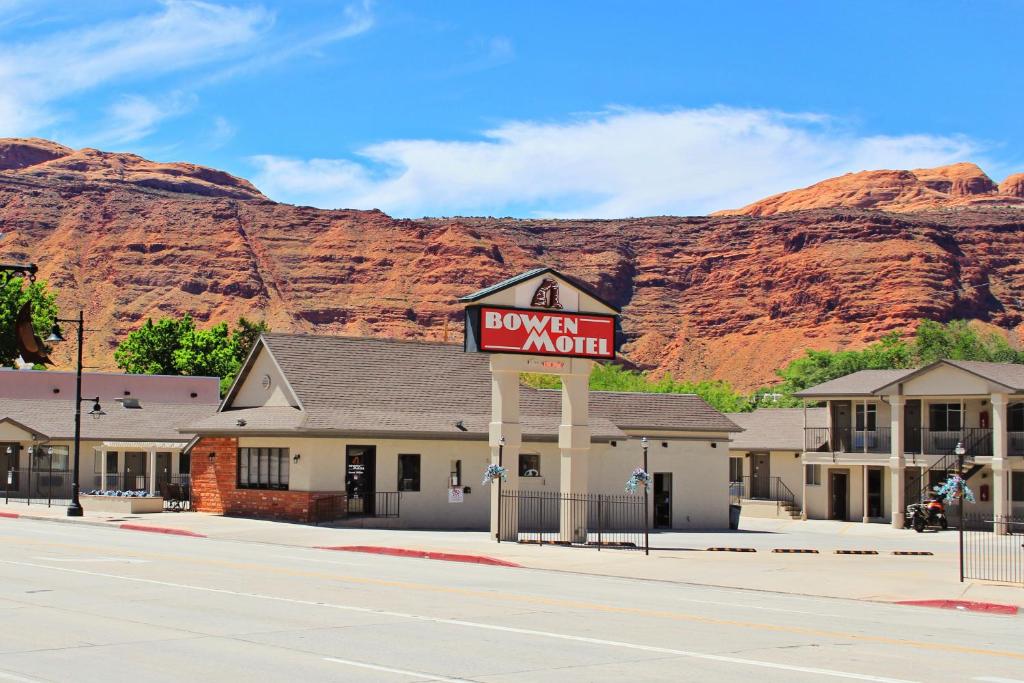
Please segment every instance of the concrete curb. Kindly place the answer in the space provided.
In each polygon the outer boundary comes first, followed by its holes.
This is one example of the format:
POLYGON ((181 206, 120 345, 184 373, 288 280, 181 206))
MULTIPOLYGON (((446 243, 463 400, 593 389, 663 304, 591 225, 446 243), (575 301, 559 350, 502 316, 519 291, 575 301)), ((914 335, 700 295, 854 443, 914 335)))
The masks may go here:
POLYGON ((0 512, 0 518, 7 518, 16 519, 21 517, 21 515, 17 513, 0 512))
POLYGON ((777 548, 772 550, 773 553, 792 554, 819 554, 819 551, 816 549, 798 548, 777 548))
POLYGON ((756 548, 740 547, 710 547, 705 550, 711 552, 757 552, 756 548))
POLYGON ((834 554, 841 555, 877 555, 880 553, 876 550, 854 550, 840 549, 834 551, 834 554))
POLYGON ((364 553, 435 560, 469 563, 516 568, 523 568, 520 564, 505 560, 479 555, 462 554, 375 546, 316 546, 316 548, 326 550, 364 553))
POLYGON ((88 520, 81 518, 64 518, 16 513, 0 511, 0 518, 17 519, 75 525, 83 525, 111 529, 118 529, 202 538, 208 538, 203 534, 183 529, 154 526, 140 525, 128 523, 118 524, 117 523, 88 520))
POLYGON ((927 607, 979 612, 991 614, 1018 615, 1019 611, 1018 606, 995 603, 945 599, 936 599, 934 600, 916 600, 898 601, 894 604, 910 606, 927 607))
POLYGON ((142 532, 158 533, 162 534, 184 536, 198 538, 208 538, 203 534, 187 530, 167 527, 150 526, 127 523, 119 524, 117 528, 142 532))

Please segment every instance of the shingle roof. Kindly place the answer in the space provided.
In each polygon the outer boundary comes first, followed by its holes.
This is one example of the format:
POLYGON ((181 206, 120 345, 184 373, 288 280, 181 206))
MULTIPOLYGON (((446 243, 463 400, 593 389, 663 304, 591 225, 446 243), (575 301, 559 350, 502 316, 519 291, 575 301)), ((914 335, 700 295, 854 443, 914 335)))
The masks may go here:
MULTIPOLYGON (((236 419, 246 419, 245 432, 285 430, 401 435, 414 434, 476 439, 488 432, 491 401, 491 376, 487 354, 465 353, 459 345, 431 342, 271 333, 263 338, 304 410, 285 408, 252 408, 227 411, 191 426, 205 433, 238 431, 236 419), (466 431, 455 427, 461 420, 466 431)), ((737 427, 696 396, 628 394, 615 392, 592 392, 590 428, 594 439, 624 438, 621 428, 633 426, 696 431, 729 432, 737 427)), ((521 419, 524 435, 533 438, 555 438, 560 420, 559 392, 521 388, 521 419)))
MULTIPOLYGON (((82 439, 91 440, 172 441, 186 441, 190 435, 180 432, 179 428, 211 415, 216 411, 217 405, 161 404, 147 401, 138 409, 123 408, 118 402, 111 404, 104 402, 102 407, 106 414, 96 419, 83 413, 81 424, 82 439)), ((63 399, 4 399, 0 404, 0 418, 7 417, 38 433, 55 440, 74 438, 74 401, 63 399)))
POLYGON ((611 309, 618 312, 621 308, 606 300, 594 291, 591 286, 574 277, 565 275, 550 267, 539 267, 482 289, 460 298, 459 302, 468 303, 478 301, 488 296, 504 290, 538 276, 545 274, 551 274, 572 285, 589 296, 611 309))
POLYGON ((901 380, 905 376, 912 374, 915 370, 903 369, 896 370, 861 370, 839 378, 822 383, 794 393, 796 397, 854 396, 869 395, 880 388, 901 380))
MULTIPOLYGON (((728 418, 745 430, 731 437, 730 449, 738 450, 804 450, 804 410, 800 408, 782 408, 780 409, 759 409, 752 412, 725 414, 728 418)), ((826 408, 808 408, 807 413, 807 427, 826 427, 826 408)))
POLYGON ((1013 363, 1002 363, 977 361, 945 360, 944 363, 954 366, 993 382, 1018 391, 1024 391, 1024 365, 1013 363))

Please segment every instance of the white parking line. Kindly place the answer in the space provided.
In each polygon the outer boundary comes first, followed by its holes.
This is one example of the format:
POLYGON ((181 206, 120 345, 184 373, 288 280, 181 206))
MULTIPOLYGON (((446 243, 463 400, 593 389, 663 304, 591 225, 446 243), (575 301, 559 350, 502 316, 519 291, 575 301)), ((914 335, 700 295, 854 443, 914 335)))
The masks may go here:
POLYGON ((420 680, 431 681, 438 681, 444 683, 466 683, 471 679, 455 678, 448 678, 426 673, 385 667, 367 663, 328 657, 324 657, 325 661, 356 667, 397 674, 411 676, 415 677, 420 680))
POLYGON ((218 594, 307 606, 311 606, 425 622, 523 635, 676 656, 760 668, 779 670, 878 683, 912 683, 906 680, 835 670, 792 665, 640 644, 485 623, 435 617, 379 609, 297 599, 257 593, 252 593, 98 572, 26 562, 0 560, 0 564, 5 564, 126 581, 218 594))

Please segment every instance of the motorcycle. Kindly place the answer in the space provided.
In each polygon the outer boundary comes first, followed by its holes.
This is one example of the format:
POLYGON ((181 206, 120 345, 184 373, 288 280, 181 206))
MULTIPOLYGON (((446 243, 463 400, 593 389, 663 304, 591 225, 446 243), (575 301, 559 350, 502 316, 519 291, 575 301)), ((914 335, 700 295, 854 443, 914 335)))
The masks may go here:
POLYGON ((933 499, 925 502, 913 504, 907 507, 906 514, 909 524, 916 532, 920 533, 924 531, 926 527, 938 527, 945 531, 948 527, 948 521, 946 517, 944 505, 940 499, 933 499))

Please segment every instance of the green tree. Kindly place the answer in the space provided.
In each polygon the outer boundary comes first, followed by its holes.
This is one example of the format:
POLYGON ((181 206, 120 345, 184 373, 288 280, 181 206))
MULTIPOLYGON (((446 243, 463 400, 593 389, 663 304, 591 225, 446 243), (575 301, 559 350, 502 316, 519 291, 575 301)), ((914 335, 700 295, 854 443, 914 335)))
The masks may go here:
POLYGON ((241 316, 232 331, 223 321, 208 329, 197 329, 191 317, 186 314, 182 319, 164 318, 154 323, 151 319, 121 342, 115 352, 115 361, 120 368, 133 374, 162 374, 200 376, 215 376, 221 378, 221 391, 225 393, 232 383, 255 342, 268 328, 264 322, 253 322, 241 316))
POLYGON ((56 294, 49 291, 46 281, 29 282, 26 287, 24 278, 10 278, 0 275, 0 366, 12 366, 19 355, 15 342, 14 327, 18 312, 26 302, 31 301, 33 325, 37 335, 43 338, 47 336, 57 316, 56 294))

